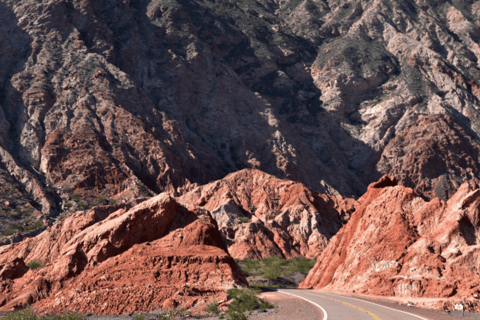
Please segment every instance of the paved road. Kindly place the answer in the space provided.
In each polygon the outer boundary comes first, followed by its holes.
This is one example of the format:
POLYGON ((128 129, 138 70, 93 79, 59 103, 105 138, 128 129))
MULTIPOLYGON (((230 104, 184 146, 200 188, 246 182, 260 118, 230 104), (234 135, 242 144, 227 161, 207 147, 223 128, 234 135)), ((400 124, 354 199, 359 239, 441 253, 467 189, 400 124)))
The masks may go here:
POLYGON ((356 320, 418 320, 421 319, 426 320, 428 319, 408 312, 397 310, 377 304, 353 298, 330 293, 326 293, 312 290, 288 289, 279 289, 278 292, 297 296, 314 303, 322 309, 323 315, 322 320, 345 320, 349 319, 356 320))

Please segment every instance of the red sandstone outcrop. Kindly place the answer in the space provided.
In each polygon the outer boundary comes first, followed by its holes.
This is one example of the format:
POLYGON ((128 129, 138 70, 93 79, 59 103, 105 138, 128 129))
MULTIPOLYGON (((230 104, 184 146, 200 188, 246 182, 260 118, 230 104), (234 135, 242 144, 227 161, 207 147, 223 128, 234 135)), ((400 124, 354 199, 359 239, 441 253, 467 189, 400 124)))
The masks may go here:
POLYGON ((472 181, 479 182, 480 145, 473 141, 453 117, 447 114, 424 117, 407 126, 402 133, 390 141, 383 151, 381 158, 377 165, 377 171, 396 177, 400 185, 414 189, 416 193, 430 199, 437 197, 443 200, 449 199, 464 181, 472 181))
POLYGON ((327 245, 330 239, 343 225, 348 219, 356 203, 354 199, 344 199, 339 196, 335 197, 324 195, 309 189, 301 183, 279 179, 256 169, 245 169, 229 175, 222 179, 197 188, 176 199, 181 203, 201 206, 210 211, 213 217, 217 222, 229 252, 235 258, 261 258, 271 256, 281 256, 287 258, 298 256, 313 258, 317 257, 327 245), (243 223, 240 219, 247 219, 243 223))
POLYGON ((475 183, 464 183, 448 201, 435 198, 427 202, 417 195, 412 189, 397 185, 395 179, 384 176, 380 181, 369 186, 367 193, 359 199, 359 203, 350 220, 331 241, 328 246, 318 258, 315 266, 301 284, 301 288, 321 288, 329 290, 385 296, 392 296, 405 298, 422 297, 422 301, 414 304, 425 307, 452 309, 455 302, 463 302, 469 311, 479 311, 480 269, 478 263, 480 256, 480 244, 479 240, 480 226, 480 192, 479 185, 475 183))
POLYGON ((184 207, 165 193, 148 200, 113 206, 97 208, 86 213, 78 212, 53 226, 37 237, 0 248, 0 310, 9 310, 27 303, 32 304, 41 312, 54 312, 66 310, 76 310, 98 314, 122 314, 137 311, 151 311, 156 309, 175 308, 182 309, 200 307, 208 302, 226 300, 226 289, 246 285, 246 280, 231 256, 227 253, 216 223, 207 211, 194 206, 184 207), (33 260, 46 265, 42 268, 30 269, 24 264, 33 260))

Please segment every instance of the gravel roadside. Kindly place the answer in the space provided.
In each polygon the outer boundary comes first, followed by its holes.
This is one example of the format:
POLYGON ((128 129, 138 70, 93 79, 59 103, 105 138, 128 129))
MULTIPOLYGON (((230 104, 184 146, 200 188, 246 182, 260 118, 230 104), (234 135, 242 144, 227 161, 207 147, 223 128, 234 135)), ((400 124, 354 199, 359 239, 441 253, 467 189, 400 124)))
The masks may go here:
MULTIPOLYGON (((294 319, 311 320, 317 320, 322 319, 322 314, 318 308, 302 299, 276 292, 264 292, 259 295, 259 297, 274 304, 275 308, 262 313, 260 312, 254 312, 249 317, 250 320, 290 320, 294 319)), ((130 315, 120 315, 90 316, 86 318, 89 320, 133 320, 137 314, 130 315)), ((192 319, 213 320, 217 320, 220 318, 203 315, 193 315, 186 317, 178 317, 174 320, 188 320, 192 319)), ((145 320, 157 320, 160 312, 151 313, 145 314, 145 320)), ((5 312, 0 312, 0 320, 5 314, 5 312)))

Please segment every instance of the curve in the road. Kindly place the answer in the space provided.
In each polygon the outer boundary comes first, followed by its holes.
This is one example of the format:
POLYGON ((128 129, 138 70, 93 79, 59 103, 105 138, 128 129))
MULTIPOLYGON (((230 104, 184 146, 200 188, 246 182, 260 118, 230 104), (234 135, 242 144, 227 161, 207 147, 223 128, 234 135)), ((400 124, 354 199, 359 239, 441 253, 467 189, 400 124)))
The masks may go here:
POLYGON ((425 318, 411 313, 396 309, 381 305, 369 301, 363 300, 362 300, 354 298, 350 298, 350 299, 357 300, 367 303, 382 307, 383 308, 389 309, 394 311, 399 312, 413 316, 423 320, 429 320, 425 318))
POLYGON ((296 295, 284 292, 281 292, 281 293, 297 297, 298 298, 300 298, 316 306, 321 309, 321 310, 323 314, 323 319, 321 320, 326 320, 328 319, 328 315, 325 309, 318 304, 307 299, 303 297, 296 295))
POLYGON ((364 312, 371 316, 373 319, 377 320, 381 320, 381 318, 369 311, 354 305, 343 301, 321 295, 309 293, 308 292, 306 293, 313 296, 317 296, 337 302, 344 304, 350 307, 352 307, 362 312, 364 312))
MULTIPOLYGON (((329 293, 330 297, 326 296, 327 294, 326 292, 325 295, 308 292, 306 290, 302 290, 301 294, 305 294, 322 298, 323 299, 327 299, 350 307, 367 314, 369 316, 375 320, 383 320, 379 316, 370 311, 358 306, 348 302, 340 300, 341 296, 335 294, 329 293)), ((427 319, 417 315, 407 312, 367 301, 350 297, 345 297, 345 300, 356 300, 362 303, 360 304, 367 303, 376 306, 378 308, 375 308, 380 314, 384 314, 384 312, 378 309, 379 308, 386 309, 405 314, 423 320, 427 320, 427 319)), ((324 315, 323 320, 327 320, 328 316, 327 311, 323 307, 316 303, 299 294, 291 293, 285 291, 287 290, 278 290, 278 292, 301 298, 311 303, 320 308, 324 315)), ((386 317, 390 319, 390 316, 386 317)), ((291 289, 287 291, 292 291, 291 289)))

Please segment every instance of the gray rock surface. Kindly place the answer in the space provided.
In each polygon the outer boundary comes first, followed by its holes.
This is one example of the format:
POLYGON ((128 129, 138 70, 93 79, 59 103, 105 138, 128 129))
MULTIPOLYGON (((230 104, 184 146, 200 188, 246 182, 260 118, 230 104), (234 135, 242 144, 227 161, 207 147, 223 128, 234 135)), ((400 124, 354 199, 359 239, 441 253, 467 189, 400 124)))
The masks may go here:
MULTIPOLYGON (((366 190, 366 186, 380 177, 378 162, 387 144, 416 121, 428 115, 449 114, 473 143, 478 142, 480 97, 479 60, 480 1, 347 0, 329 1, 133 0, 63 0, 21 1, 0 0, 0 64, 0 135, 1 161, 47 214, 54 217, 73 192, 93 201, 100 196, 120 200, 166 191, 178 195, 243 168, 255 168, 285 178, 300 181, 313 190, 333 195, 358 197, 366 190), (42 190, 54 185, 64 199, 48 197, 42 190)), ((479 177, 475 169, 470 175, 479 177)))

